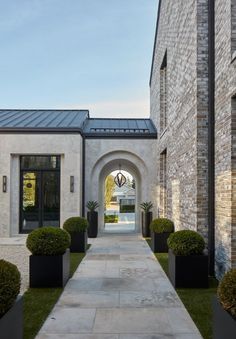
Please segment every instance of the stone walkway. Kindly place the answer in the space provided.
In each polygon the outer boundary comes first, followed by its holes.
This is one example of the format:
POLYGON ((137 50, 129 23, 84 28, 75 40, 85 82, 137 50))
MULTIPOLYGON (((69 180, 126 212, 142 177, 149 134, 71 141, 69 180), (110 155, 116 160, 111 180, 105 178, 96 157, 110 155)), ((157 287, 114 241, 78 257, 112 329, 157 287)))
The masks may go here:
POLYGON ((58 338, 75 339, 168 339, 172 338, 183 339, 197 339, 202 338, 165 274, 144 240, 139 235, 125 235, 119 236, 107 235, 93 240, 93 244, 72 278, 67 284, 65 290, 38 334, 37 339, 54 339, 58 338))

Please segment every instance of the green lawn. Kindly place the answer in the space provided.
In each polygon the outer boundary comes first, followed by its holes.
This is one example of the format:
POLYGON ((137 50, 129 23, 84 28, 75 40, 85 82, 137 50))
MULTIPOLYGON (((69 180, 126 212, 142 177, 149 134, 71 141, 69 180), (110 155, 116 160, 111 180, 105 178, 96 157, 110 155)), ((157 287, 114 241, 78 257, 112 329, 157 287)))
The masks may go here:
MULTIPOLYGON (((212 298, 216 293, 217 284, 217 280, 213 278, 209 278, 209 288, 207 289, 201 288, 203 289, 176 289, 179 296, 192 318, 202 335, 204 339, 212 339, 212 305, 211 307, 212 298)), ((154 253, 157 259, 161 265, 166 274, 168 275, 168 254, 164 253, 154 253)), ((150 245, 150 241, 151 240, 147 239, 148 244, 150 245)))
MULTIPOLYGON (((61 294, 63 290, 62 288, 29 288, 24 294, 23 299, 24 297, 24 339, 33 339, 36 335, 54 306, 61 294)), ((70 272, 71 277, 82 260, 85 255, 84 253, 70 253, 70 265, 71 263, 70 272)))

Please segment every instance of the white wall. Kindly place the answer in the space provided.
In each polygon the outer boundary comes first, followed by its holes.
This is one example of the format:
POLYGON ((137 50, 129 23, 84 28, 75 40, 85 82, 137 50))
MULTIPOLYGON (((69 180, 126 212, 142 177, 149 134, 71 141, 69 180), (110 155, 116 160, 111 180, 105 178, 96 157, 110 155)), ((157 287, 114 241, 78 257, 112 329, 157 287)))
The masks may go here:
POLYGON ((19 155, 42 155, 52 154, 61 156, 61 207, 60 220, 61 226, 66 218, 73 216, 80 215, 82 211, 82 191, 81 187, 82 181, 82 137, 78 134, 2 134, 0 140, 0 237, 8 237, 19 233, 19 176, 20 172, 19 155), (7 175, 8 186, 7 193, 2 193, 2 176, 7 175), (70 193, 70 176, 74 176, 75 184, 75 193, 70 193))
POLYGON ((148 139, 86 139, 86 144, 85 163, 86 167, 85 176, 85 201, 96 200, 100 202, 99 215, 99 228, 102 232, 104 225, 103 220, 104 204, 104 183, 106 176, 114 170, 119 169, 119 164, 121 165, 122 169, 127 171, 134 176, 136 183, 137 195, 136 204, 136 231, 140 231, 140 213, 139 204, 143 201, 152 201, 154 205, 153 212, 154 216, 157 216, 157 169, 155 155, 156 140, 148 139))

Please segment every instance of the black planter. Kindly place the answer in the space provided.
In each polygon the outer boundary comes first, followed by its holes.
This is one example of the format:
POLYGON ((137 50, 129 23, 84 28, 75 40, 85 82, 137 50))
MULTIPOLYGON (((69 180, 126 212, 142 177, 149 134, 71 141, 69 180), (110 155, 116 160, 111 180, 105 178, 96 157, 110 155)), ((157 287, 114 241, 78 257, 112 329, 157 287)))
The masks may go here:
POLYGON ((218 300, 216 296, 213 299, 213 339, 235 339, 236 337, 236 321, 228 312, 224 310, 222 306, 218 300))
POLYGON ((142 212, 142 236, 145 237, 150 237, 150 224, 152 221, 152 212, 146 212, 148 213, 142 212))
POLYGON ((85 253, 87 249, 87 231, 84 232, 70 233, 71 239, 70 252, 73 253, 85 253))
POLYGON ((89 224, 88 233, 88 237, 91 238, 96 238, 98 233, 98 213, 95 211, 91 212, 87 212, 87 219, 89 224))
POLYGON ((68 281, 70 272, 70 252, 68 248, 67 250, 63 255, 47 256, 42 256, 30 255, 30 287, 61 287, 65 286, 66 282, 68 281))
POLYGON ((22 339, 23 337, 23 298, 20 296, 18 296, 17 299, 13 305, 4 316, 0 318, 0 338, 3 339, 22 339))
POLYGON ((171 233, 171 232, 160 233, 152 232, 151 233, 151 248, 154 253, 168 253, 168 251, 167 240, 171 233))
POLYGON ((208 288, 208 256, 204 255, 176 256, 169 248, 168 262, 169 268, 169 277, 172 284, 175 288, 181 287, 198 288, 208 288))

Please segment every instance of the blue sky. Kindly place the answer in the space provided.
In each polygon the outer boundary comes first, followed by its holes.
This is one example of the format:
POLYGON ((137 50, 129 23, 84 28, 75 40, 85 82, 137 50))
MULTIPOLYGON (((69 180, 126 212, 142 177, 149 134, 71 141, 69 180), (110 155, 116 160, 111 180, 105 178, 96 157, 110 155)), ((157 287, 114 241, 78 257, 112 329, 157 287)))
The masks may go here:
POLYGON ((0 61, 0 108, 85 108, 90 110, 90 115, 96 117, 147 117, 149 113, 149 79, 154 38, 158 0, 0 0, 0 44, 1 48, 0 61))

